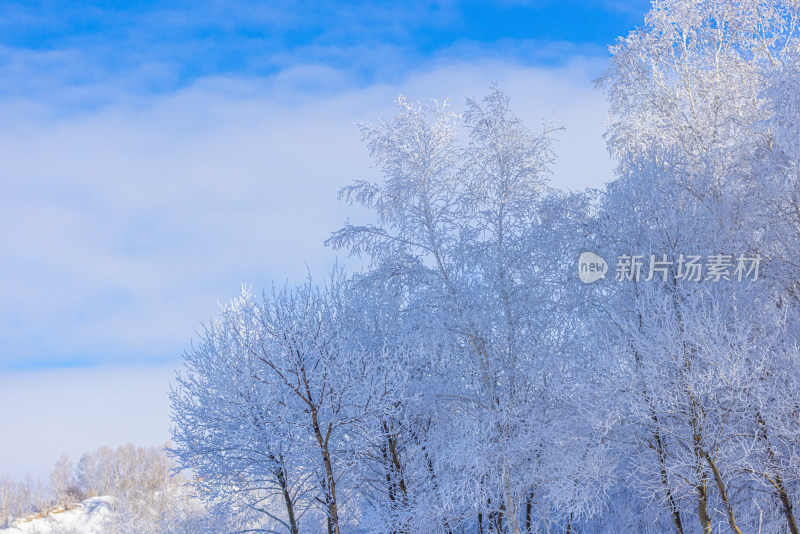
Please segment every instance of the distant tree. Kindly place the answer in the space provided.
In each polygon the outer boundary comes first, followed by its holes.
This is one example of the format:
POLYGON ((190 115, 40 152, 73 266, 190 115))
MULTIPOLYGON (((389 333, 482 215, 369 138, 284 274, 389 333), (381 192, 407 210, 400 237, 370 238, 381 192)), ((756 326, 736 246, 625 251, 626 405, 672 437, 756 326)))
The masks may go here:
POLYGON ((70 458, 66 455, 61 455, 57 461, 53 470, 50 475, 50 488, 53 493, 56 505, 66 505, 81 500, 82 495, 77 485, 74 470, 74 464, 70 458))

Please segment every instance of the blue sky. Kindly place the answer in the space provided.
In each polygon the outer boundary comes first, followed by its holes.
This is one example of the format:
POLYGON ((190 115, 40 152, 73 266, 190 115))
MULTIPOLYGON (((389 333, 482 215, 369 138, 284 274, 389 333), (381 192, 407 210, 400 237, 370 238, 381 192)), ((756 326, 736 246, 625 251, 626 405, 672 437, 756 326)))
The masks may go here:
POLYGON ((607 45, 643 21, 648 4, 640 1, 544 1, 349 3, 237 2, 0 2, 0 300, 0 404, 14 405, 13 416, 5 422, 24 438, 0 444, 0 472, 46 471, 61 452, 77 455, 88 447, 132 441, 146 446, 167 439, 169 379, 200 325, 217 311, 217 303, 236 295, 244 281, 257 289, 304 279, 307 269, 320 278, 337 257, 321 242, 348 217, 357 220, 366 214, 336 201, 337 189, 357 178, 377 178, 354 124, 392 116, 394 99, 401 93, 418 100, 450 97, 457 111, 467 97, 481 97, 495 81, 509 94, 515 112, 534 129, 545 119, 554 119, 566 129, 559 136, 552 184, 563 189, 602 185, 613 173, 602 139, 605 102, 591 83, 608 65, 607 45), (65 428, 81 428, 80 433, 43 427, 37 423, 53 404, 60 406, 65 428), (127 414, 127 426, 101 423, 119 413, 127 414), (137 391, 164 392, 144 403, 137 391))
MULTIPOLYGON (((45 94, 61 85, 105 85, 111 80, 131 91, 170 92, 207 76, 267 77, 301 64, 325 66, 345 73, 344 87, 399 80, 427 61, 496 56, 521 63, 558 64, 578 54, 603 54, 607 45, 641 21, 648 4, 639 0, 541 0, 528 2, 511 0, 498 2, 273 2, 41 2, 3 3, 0 18, 0 67, 3 71, 2 90, 7 93, 45 94)), ((338 86, 317 89, 342 89, 338 86)))

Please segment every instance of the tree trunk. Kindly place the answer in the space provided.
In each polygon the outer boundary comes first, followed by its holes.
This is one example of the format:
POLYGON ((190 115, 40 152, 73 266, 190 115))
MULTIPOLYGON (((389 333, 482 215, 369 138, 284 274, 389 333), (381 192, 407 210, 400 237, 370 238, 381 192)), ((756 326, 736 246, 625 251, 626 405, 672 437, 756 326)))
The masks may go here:
MULTIPOLYGON (((645 401, 648 406, 649 415, 655 426, 652 431, 659 465, 659 474, 675 529, 677 534, 684 534, 680 512, 676 504, 670 487, 666 463, 666 452, 664 443, 660 433, 660 423, 658 417, 653 408, 651 399, 646 384, 643 383, 642 388, 645 401)), ((637 365, 637 371, 641 362, 638 352, 633 354, 637 365)), ((641 327, 641 315, 639 321, 641 327)))
POLYGON ((314 432, 321 450, 325 473, 325 477, 322 483, 325 500, 328 510, 328 530, 329 534, 339 534, 338 513, 335 488, 336 483, 332 467, 332 463, 327 439, 322 433, 319 424, 316 410, 312 410, 312 420, 314 432))
POLYGON ((684 532, 679 509, 676 504, 669 483, 668 474, 666 466, 666 454, 658 426, 658 420, 657 415, 651 412, 651 417, 656 426, 653 432, 659 465, 659 472, 661 480, 674 526, 677 534, 683 534, 684 532))
POLYGON ((289 526, 291 534, 298 534, 299 532, 290 492, 289 489, 285 470, 282 468, 276 469, 276 477, 279 483, 287 512, 289 526))
POLYGON ((728 498, 725 486, 718 468, 715 463, 707 452, 703 451, 703 454, 712 471, 718 489, 720 493, 720 497, 726 510, 727 518, 732 531, 736 534, 742 534, 736 523, 732 506, 728 498))
POLYGON ((392 468, 390 464, 388 445, 384 443, 380 447, 386 471, 385 476, 387 487, 390 507, 394 510, 396 507, 395 485, 392 474, 392 468))
POLYGON ((388 448, 390 455, 393 472, 393 477, 396 488, 399 492, 399 498, 400 504, 404 507, 408 507, 408 500, 407 489, 398 450, 397 437, 390 434, 388 436, 388 448))
MULTIPOLYGON (((389 495, 390 504, 393 511, 402 510, 407 510, 408 504, 408 496, 397 445, 397 439, 390 430, 388 425, 385 421, 382 425, 385 437, 385 441, 381 446, 381 451, 386 468, 386 479, 389 495)), ((408 528, 407 521, 403 521, 402 523, 395 526, 393 532, 397 534, 408 534, 408 528)))
POLYGON ((505 504, 501 502, 501 505, 496 515, 495 520, 495 526, 497 534, 502 534, 504 529, 503 524, 503 520, 506 510, 505 504))
POLYGON ((532 508, 534 496, 534 492, 532 490, 526 501, 525 526, 526 530, 526 534, 531 534, 532 524, 532 508))
POLYGON ((698 494, 698 500, 697 511, 699 520, 703 530, 703 534, 712 534, 712 529, 710 517, 708 516, 707 503, 708 495, 706 485, 704 484, 696 486, 698 494))
MULTIPOLYGON (((696 488, 698 495, 697 514, 704 534, 712 534, 711 520, 708 514, 708 503, 707 472, 704 466, 705 460, 705 456, 702 444, 702 437, 697 419, 697 415, 695 412, 690 422, 692 427, 693 449, 695 460, 695 471, 698 477, 699 482, 696 488)), ((687 392, 692 400, 694 399, 687 387, 687 392)))
POLYGON ((797 534, 799 533, 797 524, 793 512, 793 507, 787 492, 782 478, 780 475, 776 475, 774 484, 780 500, 783 506, 783 510, 786 517, 791 534, 797 534))
POLYGON ((766 423, 763 419, 759 411, 755 411, 760 430, 759 434, 766 447, 769 460, 773 467, 775 472, 774 477, 767 477, 768 481, 774 486, 778 497, 782 505, 783 512, 786 518, 788 525, 791 534, 800 534, 793 512, 793 507, 780 472, 779 463, 772 448, 767 430, 766 423))
POLYGON ((515 500, 511 489, 510 478, 507 468, 504 468, 504 474, 503 474, 505 490, 505 496, 503 504, 501 508, 501 513, 509 518, 508 522, 512 534, 522 534, 519 524, 519 520, 515 500))
MULTIPOLYGON (((428 455, 427 456, 427 451, 424 451, 426 461, 426 465, 432 482, 438 497, 439 491, 438 483, 437 481, 432 461, 428 455)), ((452 530, 446 517, 442 517, 442 525, 446 534, 452 534, 452 530)))
POLYGON ((335 481, 334 477, 329 453, 326 445, 323 456, 328 484, 329 495, 325 496, 328 498, 328 512, 330 527, 330 534, 339 534, 339 522, 335 488, 335 481))

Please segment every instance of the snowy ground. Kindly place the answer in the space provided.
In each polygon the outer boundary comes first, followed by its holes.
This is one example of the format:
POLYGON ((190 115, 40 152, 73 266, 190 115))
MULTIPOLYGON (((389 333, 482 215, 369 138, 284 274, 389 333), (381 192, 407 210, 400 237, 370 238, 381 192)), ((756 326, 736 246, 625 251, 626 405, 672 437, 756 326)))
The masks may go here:
POLYGON ((0 534, 105 534, 104 524, 110 517, 112 513, 111 507, 112 497, 97 497, 88 499, 68 510, 55 510, 42 517, 33 517, 16 520, 10 528, 0 529, 0 534))

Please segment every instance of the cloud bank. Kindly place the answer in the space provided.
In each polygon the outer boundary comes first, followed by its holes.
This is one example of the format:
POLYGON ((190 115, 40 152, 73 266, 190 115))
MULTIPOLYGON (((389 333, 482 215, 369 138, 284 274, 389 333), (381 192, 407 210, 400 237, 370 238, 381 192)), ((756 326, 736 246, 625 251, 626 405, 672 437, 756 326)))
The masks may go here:
MULTIPOLYGON (((336 201, 338 189, 355 179, 378 179, 355 125, 393 116, 398 94, 417 100, 450 98, 457 112, 467 97, 483 97, 495 81, 510 96, 513 110, 533 129, 551 118, 566 129, 559 134, 552 185, 565 189, 599 187, 613 175, 602 137, 606 104, 591 82, 608 64, 600 35, 584 41, 524 38, 525 25, 511 25, 478 35, 472 30, 522 12, 543 22, 560 14, 558 2, 506 2, 493 11, 463 10, 455 4, 420 4, 421 12, 359 12, 357 7, 303 19, 280 2, 256 12, 239 3, 190 10, 178 3, 162 3, 164 10, 129 14, 123 8, 37 12, 18 6, 0 17, 0 161, 0 297, 0 402, 15 438, 0 443, 0 472, 46 474, 62 451, 74 456, 103 444, 156 444, 168 438, 167 383, 198 328, 217 311, 217 303, 237 295, 243 282, 257 289, 301 281, 309 271, 321 279, 337 258, 322 242, 346 220, 364 221, 368 214, 336 201), (382 20, 379 33, 367 21, 382 20)), ((609 1, 597 9, 633 17, 629 5, 609 1)))
POLYGON ((589 81, 600 69, 600 60, 580 60, 560 68, 522 67, 493 61, 442 66, 411 77, 400 84, 381 84, 319 96, 304 86, 336 82, 337 73, 322 68, 298 68, 261 82, 222 78, 206 79, 178 92, 143 101, 135 97, 104 108, 61 115, 31 102, 28 114, 0 108, 7 119, 0 127, 0 158, 4 161, 0 217, 6 259, 0 265, 0 285, 6 305, 0 312, 0 368, 176 361, 200 323, 216 311, 217 302, 236 294, 242 281, 259 288, 302 279, 307 267, 320 277, 336 258, 321 242, 349 216, 356 220, 362 213, 336 201, 338 189, 356 178, 377 178, 354 124, 394 114, 392 101, 400 92, 415 99, 452 97, 455 110, 462 107, 465 96, 483 96, 494 80, 511 95, 513 108, 534 129, 542 119, 554 118, 567 129, 560 136, 553 185, 564 188, 599 186, 611 176, 611 165, 601 140, 604 103, 589 81))

